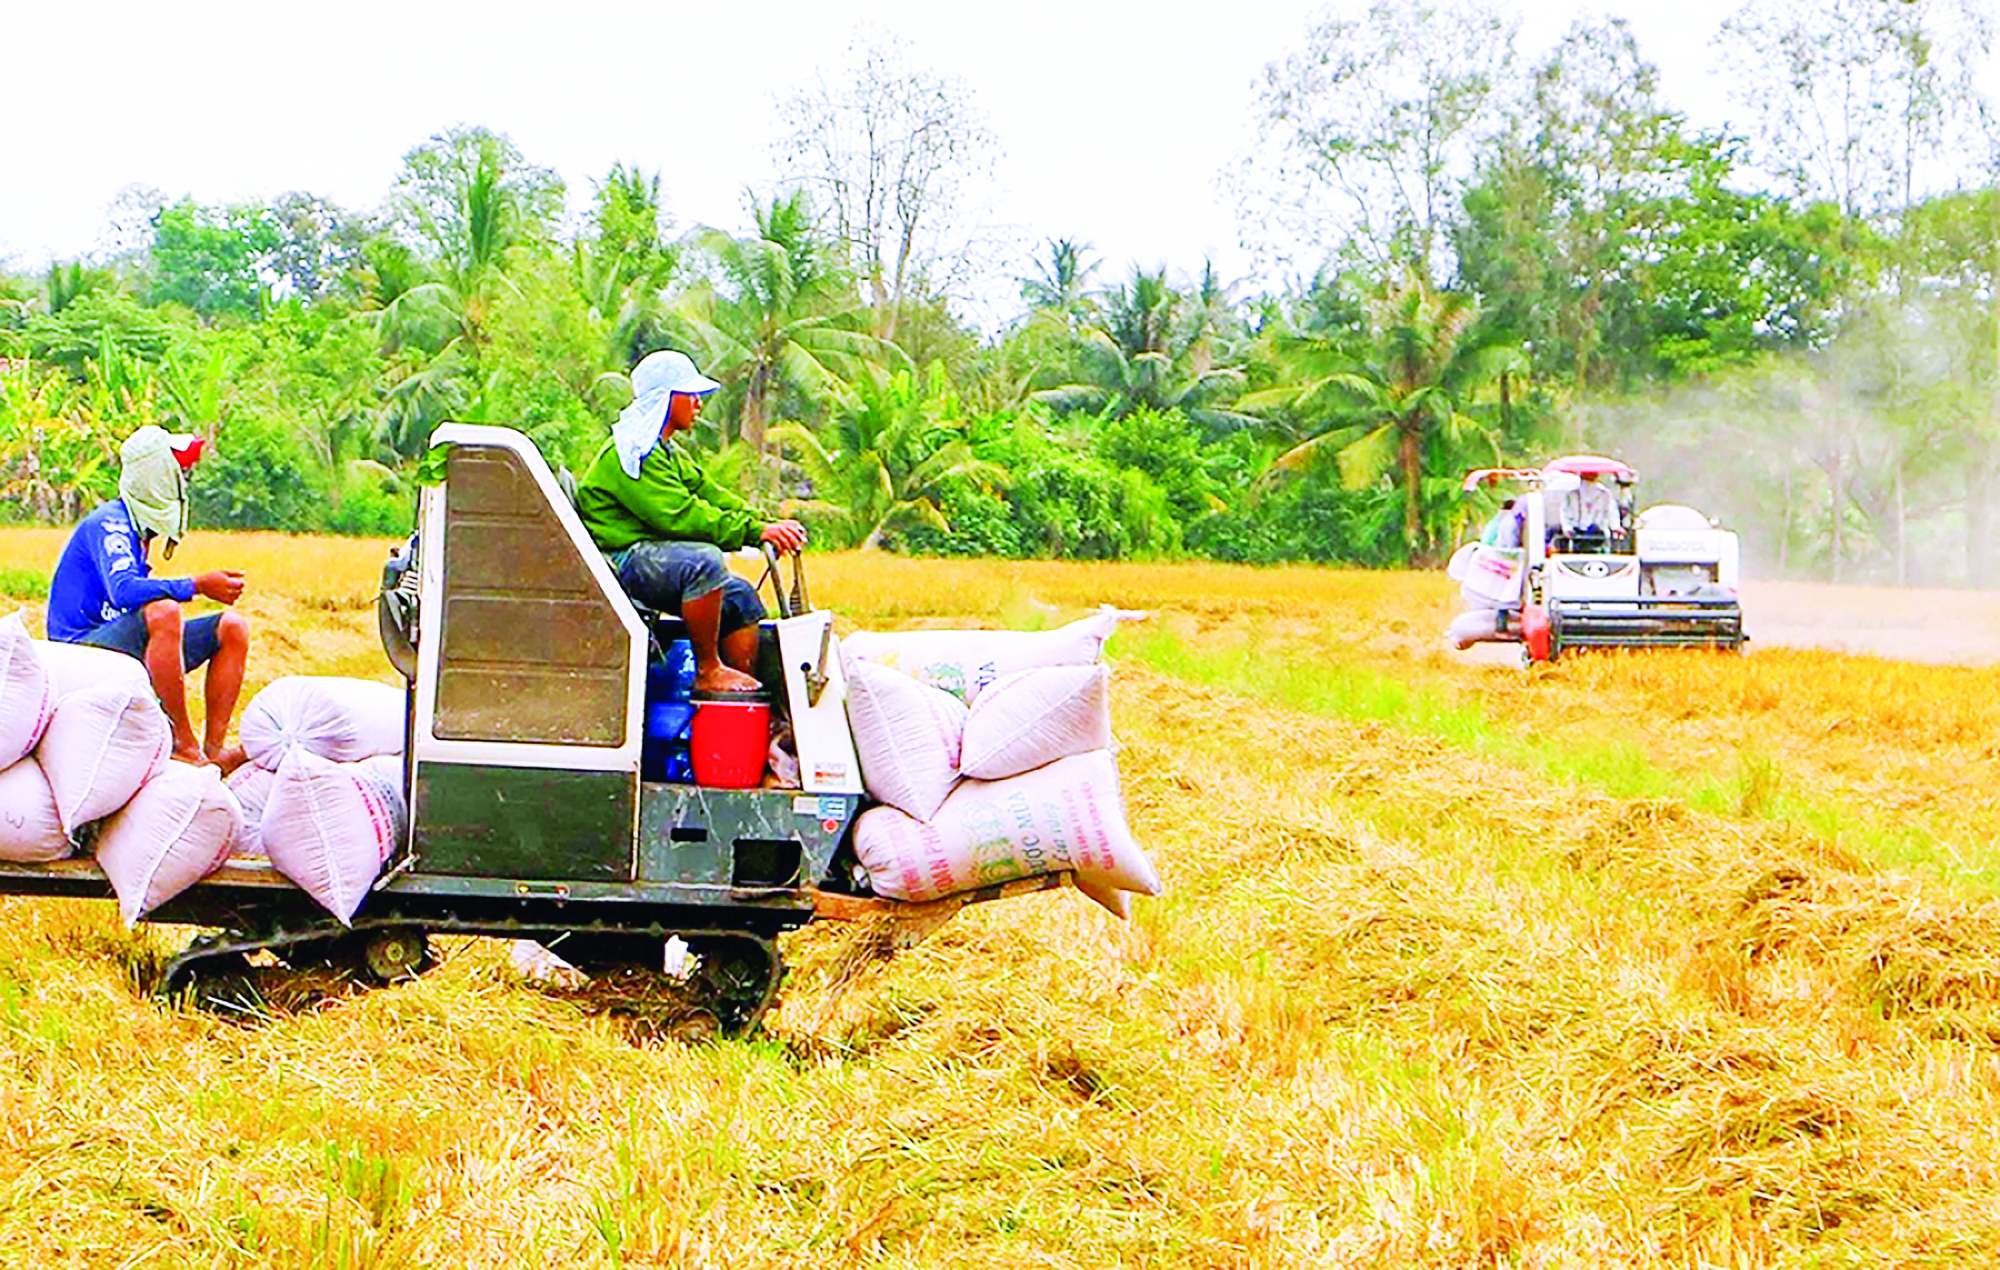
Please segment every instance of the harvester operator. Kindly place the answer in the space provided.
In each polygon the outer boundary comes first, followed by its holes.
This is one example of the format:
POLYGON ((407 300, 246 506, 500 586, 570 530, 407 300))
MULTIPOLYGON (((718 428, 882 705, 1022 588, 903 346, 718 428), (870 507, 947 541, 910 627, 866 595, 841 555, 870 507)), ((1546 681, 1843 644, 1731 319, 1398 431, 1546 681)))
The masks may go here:
POLYGON ((635 400, 621 413, 611 437, 578 482, 576 504, 581 519, 629 595, 641 605, 681 617, 697 662, 694 689, 703 693, 757 690, 761 686, 752 674, 765 610, 754 586, 729 571, 722 553, 765 542, 782 554, 803 550, 807 532, 797 520, 767 521, 741 497, 712 479, 674 438, 692 429, 707 396, 721 385, 700 374, 687 354, 663 349, 647 355, 631 373, 635 400))
POLYGON ((246 588, 242 571, 222 570, 176 579, 151 577, 149 553, 155 539, 165 539, 163 558, 170 560, 187 527, 187 472, 201 456, 203 440, 149 425, 136 430, 121 446, 120 497, 95 508, 78 523, 58 561, 50 586, 47 627, 50 640, 110 648, 141 660, 173 731, 173 758, 194 765, 218 765, 226 774, 245 761, 242 749, 224 744, 243 681, 250 639, 249 619, 235 611, 185 618, 181 607, 200 596, 233 607, 246 588), (185 675, 205 663, 204 728, 198 744, 188 710, 185 675))

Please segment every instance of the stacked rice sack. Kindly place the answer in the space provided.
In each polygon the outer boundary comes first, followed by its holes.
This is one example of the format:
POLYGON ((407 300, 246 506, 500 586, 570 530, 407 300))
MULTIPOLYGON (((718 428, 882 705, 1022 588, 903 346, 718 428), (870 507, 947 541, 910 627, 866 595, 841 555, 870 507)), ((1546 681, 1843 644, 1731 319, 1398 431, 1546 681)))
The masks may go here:
POLYGON ((18 614, 0 621, 0 861, 42 864, 70 857, 78 841, 93 836, 98 863, 113 886, 128 924, 223 863, 240 828, 240 812, 216 770, 170 762, 171 729, 141 664, 119 652, 32 640, 18 614))
POLYGON ((1127 827, 1112 749, 1107 670, 1101 660, 1103 645, 1123 615, 1109 610, 1049 632, 934 631, 891 634, 860 632, 841 643, 849 714, 866 789, 881 805, 864 813, 854 829, 857 854, 878 894, 917 902, 1048 872, 1072 869, 1079 889, 1120 917, 1129 914, 1129 894, 1159 895, 1160 878, 1127 827))
POLYGON ((403 689, 375 682, 343 678, 291 676, 273 681, 246 707, 239 733, 249 759, 228 782, 244 809, 246 830, 237 856, 247 861, 262 858, 306 891, 342 922, 349 922, 404 837, 407 821, 403 776, 405 702, 403 689))

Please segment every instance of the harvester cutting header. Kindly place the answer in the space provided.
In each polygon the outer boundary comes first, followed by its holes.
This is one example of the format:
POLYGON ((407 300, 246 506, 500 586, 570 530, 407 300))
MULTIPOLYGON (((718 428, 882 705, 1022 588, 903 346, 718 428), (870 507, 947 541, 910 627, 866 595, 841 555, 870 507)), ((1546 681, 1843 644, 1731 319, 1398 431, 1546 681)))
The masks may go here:
POLYGON ((1575 647, 1740 649, 1745 639, 1739 595, 1738 537, 1693 508, 1665 503, 1634 513, 1635 471, 1617 459, 1576 454, 1535 469, 1480 469, 1466 475, 1464 493, 1510 485, 1516 492, 1488 524, 1480 541, 1465 544, 1453 556, 1446 572, 1459 585, 1467 610, 1451 623, 1450 638, 1461 649, 1480 642, 1520 642, 1531 661, 1551 661, 1575 647))

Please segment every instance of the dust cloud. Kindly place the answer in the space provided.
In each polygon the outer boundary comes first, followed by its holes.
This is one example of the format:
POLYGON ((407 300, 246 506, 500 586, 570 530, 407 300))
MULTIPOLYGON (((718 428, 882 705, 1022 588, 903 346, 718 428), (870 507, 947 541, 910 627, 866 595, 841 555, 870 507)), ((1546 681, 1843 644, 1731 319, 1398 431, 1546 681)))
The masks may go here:
POLYGON ((1922 662, 1982 666, 2000 663, 2000 593, 1874 586, 1840 586, 1810 582, 1748 581, 1740 588, 1751 651, 1772 646, 1811 647, 1922 662))

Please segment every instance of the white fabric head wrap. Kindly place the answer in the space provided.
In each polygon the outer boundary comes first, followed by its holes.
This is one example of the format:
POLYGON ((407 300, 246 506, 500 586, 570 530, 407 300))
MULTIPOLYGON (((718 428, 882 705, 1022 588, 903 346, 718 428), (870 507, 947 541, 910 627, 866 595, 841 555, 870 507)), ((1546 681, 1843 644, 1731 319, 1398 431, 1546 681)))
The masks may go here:
POLYGON ((629 478, 638 479, 641 464, 658 443, 672 393, 704 395, 721 387, 719 383, 700 374, 687 354, 669 349, 648 354, 630 374, 635 399, 620 415, 611 432, 620 466, 629 478))

